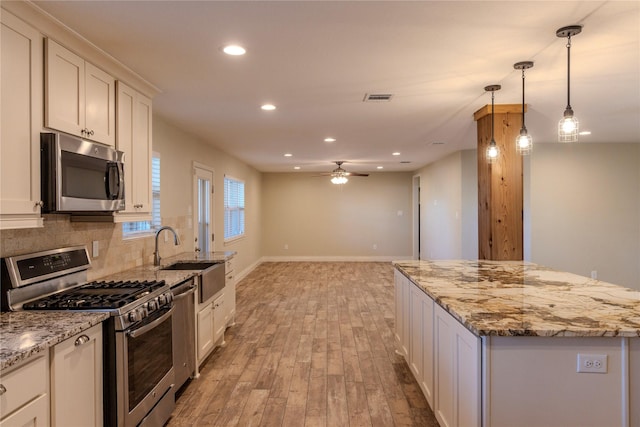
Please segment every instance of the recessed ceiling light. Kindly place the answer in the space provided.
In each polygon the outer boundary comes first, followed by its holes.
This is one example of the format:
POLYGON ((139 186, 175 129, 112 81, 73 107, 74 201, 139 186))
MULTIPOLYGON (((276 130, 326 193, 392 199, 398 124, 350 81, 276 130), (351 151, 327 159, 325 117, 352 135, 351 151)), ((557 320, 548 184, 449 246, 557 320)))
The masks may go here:
POLYGON ((324 143, 325 142, 329 143, 336 142, 336 139, 332 137, 328 137, 324 139, 324 143))
POLYGON ((285 152, 284 157, 291 157, 293 156, 292 153, 286 153, 285 152))
POLYGON ((246 53, 246 49, 241 46, 237 45, 227 45, 222 48, 222 51, 226 54, 233 56, 240 56, 245 54, 246 53))
POLYGON ((402 153, 398 152, 393 152, 392 155, 394 156, 398 156, 402 153))
POLYGON ((591 131, 582 131, 578 133, 580 134, 578 135, 591 135, 591 131))
POLYGON ((377 169, 382 169, 385 167, 381 166, 377 166, 377 169))
POLYGON ((261 106, 261 109, 267 111, 272 111, 276 109, 276 106, 272 104, 265 104, 261 106))
POLYGON ((300 166, 295 166, 294 169, 296 170, 300 170, 301 169, 300 166))

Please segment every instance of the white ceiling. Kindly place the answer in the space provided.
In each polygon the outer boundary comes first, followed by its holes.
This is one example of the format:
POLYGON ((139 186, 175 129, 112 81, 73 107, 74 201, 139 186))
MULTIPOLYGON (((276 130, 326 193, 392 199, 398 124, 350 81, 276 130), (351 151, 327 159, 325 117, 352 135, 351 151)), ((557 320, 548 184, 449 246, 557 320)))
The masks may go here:
POLYGON ((567 40, 556 37, 556 29, 571 24, 584 24, 583 32, 571 39, 571 104, 584 130, 592 131, 581 142, 640 142, 640 1, 629 1, 267 1, 44 1, 34 3, 134 70, 163 91, 154 100, 154 111, 166 120, 264 172, 289 171, 300 165, 303 171, 331 171, 333 160, 346 160, 345 169, 360 172, 374 171, 379 164, 387 171, 412 171, 449 153, 476 146, 476 127, 472 113, 492 101, 484 86, 501 83, 503 89, 495 93, 495 104, 517 104, 521 102, 521 71, 512 69, 515 62, 533 60, 536 66, 526 71, 527 126, 536 143, 556 141, 556 126, 566 106, 567 40), (220 47, 230 42, 242 44, 248 50, 244 57, 230 57, 220 52, 220 47), (393 97, 389 103, 362 103, 365 93, 392 93, 393 97), (258 107, 267 102, 277 105, 277 111, 265 112, 258 107), (338 140, 330 145, 322 141, 329 135, 338 140))

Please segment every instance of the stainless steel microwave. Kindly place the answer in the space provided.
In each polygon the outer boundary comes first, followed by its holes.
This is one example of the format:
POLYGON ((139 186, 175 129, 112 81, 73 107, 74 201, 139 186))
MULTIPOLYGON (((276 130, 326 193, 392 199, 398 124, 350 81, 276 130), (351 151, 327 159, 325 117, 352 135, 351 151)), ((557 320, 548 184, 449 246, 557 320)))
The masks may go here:
POLYGON ((42 212, 48 213, 57 212, 67 213, 82 212, 113 212, 125 209, 124 167, 123 169, 124 154, 108 146, 88 141, 62 133, 41 133, 41 194, 43 201, 42 212))

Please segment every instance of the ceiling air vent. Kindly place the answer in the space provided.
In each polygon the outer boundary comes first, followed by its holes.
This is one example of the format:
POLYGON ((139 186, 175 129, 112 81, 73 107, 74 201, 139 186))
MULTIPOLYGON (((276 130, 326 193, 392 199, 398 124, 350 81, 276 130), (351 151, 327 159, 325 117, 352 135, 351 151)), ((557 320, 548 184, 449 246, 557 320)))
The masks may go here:
POLYGON ((391 99, 393 95, 391 94, 365 94, 363 101, 364 102, 389 102, 391 99))

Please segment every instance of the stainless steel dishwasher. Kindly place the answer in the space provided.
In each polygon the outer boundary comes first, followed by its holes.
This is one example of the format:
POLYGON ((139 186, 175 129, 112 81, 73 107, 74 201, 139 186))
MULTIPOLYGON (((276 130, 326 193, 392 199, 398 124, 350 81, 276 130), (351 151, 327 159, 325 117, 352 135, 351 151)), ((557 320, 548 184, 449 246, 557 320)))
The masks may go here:
POLYGON ((175 377, 175 390, 178 390, 192 375, 195 371, 195 320, 194 316, 195 310, 195 302, 194 295, 196 288, 193 277, 171 288, 174 298, 174 309, 172 325, 173 351, 173 358, 175 377))

